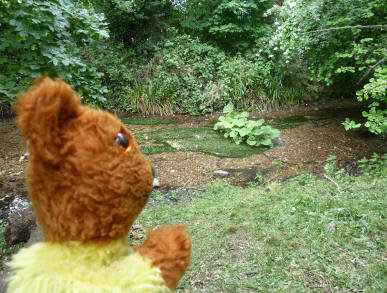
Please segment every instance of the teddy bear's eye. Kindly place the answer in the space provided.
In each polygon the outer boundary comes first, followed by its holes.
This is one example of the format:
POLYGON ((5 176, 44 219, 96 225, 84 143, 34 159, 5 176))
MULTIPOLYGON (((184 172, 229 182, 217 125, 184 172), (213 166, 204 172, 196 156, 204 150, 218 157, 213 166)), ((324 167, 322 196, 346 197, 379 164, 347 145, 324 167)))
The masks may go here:
POLYGON ((130 144, 129 144, 128 140, 124 134, 120 133, 118 133, 115 139, 115 142, 119 145, 124 148, 124 149, 123 153, 127 153, 132 149, 132 145, 130 144))
POLYGON ((124 134, 120 133, 118 133, 115 139, 115 142, 119 145, 123 147, 125 150, 128 147, 129 143, 128 144, 128 139, 126 138, 124 134))
POLYGON ((119 145, 124 148, 123 153, 127 153, 131 151, 133 145, 129 144, 128 140, 124 134, 120 133, 118 133, 115 139, 115 142, 119 145))

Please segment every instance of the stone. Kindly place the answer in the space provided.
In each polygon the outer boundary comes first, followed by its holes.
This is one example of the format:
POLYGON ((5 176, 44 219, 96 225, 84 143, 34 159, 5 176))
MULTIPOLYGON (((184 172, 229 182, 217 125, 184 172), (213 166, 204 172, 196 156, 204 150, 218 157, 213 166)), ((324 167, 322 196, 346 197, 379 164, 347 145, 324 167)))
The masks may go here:
POLYGON ((280 137, 276 137, 278 138, 275 138, 272 140, 273 144, 277 146, 278 145, 282 145, 283 143, 283 139, 280 137))
POLYGON ((15 172, 17 171, 13 172, 9 175, 12 176, 21 176, 19 175, 23 174, 23 171, 21 171, 15 172))
POLYGON ((19 243, 26 242, 29 240, 31 233, 32 229, 36 227, 36 223, 35 216, 31 205, 29 207, 19 210, 13 213, 8 217, 7 222, 4 229, 4 238, 7 246, 15 245, 19 243))
POLYGON ((156 178, 154 178, 153 181, 153 188, 157 188, 160 187, 160 183, 158 179, 156 178))
POLYGON ((14 213, 18 212, 27 208, 30 204, 29 200, 19 195, 16 195, 11 203, 10 202, 9 209, 9 213, 14 213))
POLYGON ((229 173, 229 172, 221 170, 217 170, 213 172, 213 176, 215 177, 224 178, 228 177, 229 173))
POLYGON ((19 162, 22 162, 28 160, 29 156, 29 154, 27 151, 26 153, 22 155, 19 159, 19 162))
POLYGON ((321 127, 327 125, 327 123, 326 122, 318 121, 312 121, 313 126, 316 127, 321 127))
POLYGON ((36 222, 36 225, 31 231, 29 240, 27 242, 24 246, 24 247, 28 247, 36 243, 42 242, 44 241, 44 237, 41 229, 39 225, 36 222))
POLYGON ((311 116, 305 115, 304 117, 308 120, 314 120, 316 121, 325 119, 324 117, 316 116, 311 116))

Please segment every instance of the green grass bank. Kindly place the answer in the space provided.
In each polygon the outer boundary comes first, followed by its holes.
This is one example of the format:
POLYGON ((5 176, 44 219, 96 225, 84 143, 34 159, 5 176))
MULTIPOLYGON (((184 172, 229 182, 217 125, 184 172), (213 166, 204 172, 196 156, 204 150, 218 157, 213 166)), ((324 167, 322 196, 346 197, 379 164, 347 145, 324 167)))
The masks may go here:
POLYGON ((190 199, 180 200, 175 193, 172 200, 165 201, 159 192, 155 191, 152 200, 137 222, 142 228, 135 233, 144 233, 149 227, 173 223, 184 223, 192 237, 192 264, 180 283, 181 292, 285 292, 383 292, 386 288, 386 212, 387 208, 386 195, 386 175, 374 179, 368 176, 358 177, 343 176, 334 180, 341 188, 328 179, 318 179, 306 173, 285 184, 273 183, 263 186, 251 186, 245 189, 230 186, 220 181, 206 186, 204 190, 190 199))

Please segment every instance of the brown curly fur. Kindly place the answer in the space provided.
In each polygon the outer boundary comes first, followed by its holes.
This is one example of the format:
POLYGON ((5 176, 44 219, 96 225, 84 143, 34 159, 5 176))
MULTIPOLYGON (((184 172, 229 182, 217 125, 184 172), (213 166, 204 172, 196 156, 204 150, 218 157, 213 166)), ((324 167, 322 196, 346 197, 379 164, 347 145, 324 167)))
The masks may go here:
MULTIPOLYGON (((153 177, 149 163, 141 153, 133 137, 118 118, 104 111, 81 105, 80 99, 75 94, 69 85, 60 80, 55 81, 49 78, 41 78, 25 93, 19 96, 15 109, 18 119, 18 124, 25 138, 29 143, 30 159, 27 171, 29 192, 37 218, 40 223, 46 241, 63 242, 72 240, 83 241, 107 241, 126 237, 131 226, 145 205, 152 188, 153 177), (123 148, 114 141, 119 132, 124 133, 132 147, 131 152, 123 153, 123 148)), ((189 264, 191 244, 189 237, 182 226, 167 226, 148 233, 148 239, 141 245, 135 248, 140 254, 151 259, 153 265, 160 268, 166 285, 173 289, 189 264)))
POLYGON ((24 94, 19 97, 15 110, 18 116, 18 124, 25 138, 29 140, 30 160, 28 167, 28 184, 30 196, 38 219, 42 227, 44 236, 46 241, 93 240, 107 240, 126 236, 132 224, 146 203, 145 196, 151 192, 153 178, 149 163, 141 153, 131 134, 117 118, 103 111, 80 105, 80 100, 66 83, 45 78, 39 81, 24 94), (123 148, 114 141, 118 132, 124 133, 133 147, 129 153, 123 154, 123 148))
POLYGON ((179 280, 185 271, 189 264, 190 260, 191 243, 188 234, 184 232, 185 226, 166 226, 147 232, 147 240, 142 244, 134 248, 136 251, 152 260, 153 265, 161 269, 162 275, 165 282, 168 287, 173 289, 177 287, 179 280))

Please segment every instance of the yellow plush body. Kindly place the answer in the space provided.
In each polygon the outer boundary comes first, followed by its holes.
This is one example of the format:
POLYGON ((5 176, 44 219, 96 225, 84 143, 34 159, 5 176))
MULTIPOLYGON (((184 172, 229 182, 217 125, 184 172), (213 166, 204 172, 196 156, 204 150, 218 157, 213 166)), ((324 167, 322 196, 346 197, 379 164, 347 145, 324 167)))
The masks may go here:
POLYGON ((90 243, 86 244, 75 241, 61 243, 52 243, 46 242, 36 244, 28 248, 22 249, 9 264, 14 273, 9 280, 8 292, 21 292, 25 293, 52 292, 58 293, 63 292, 134 292, 171 292, 164 284, 160 269, 152 266, 150 260, 133 251, 123 240, 118 240, 104 244, 90 243))

